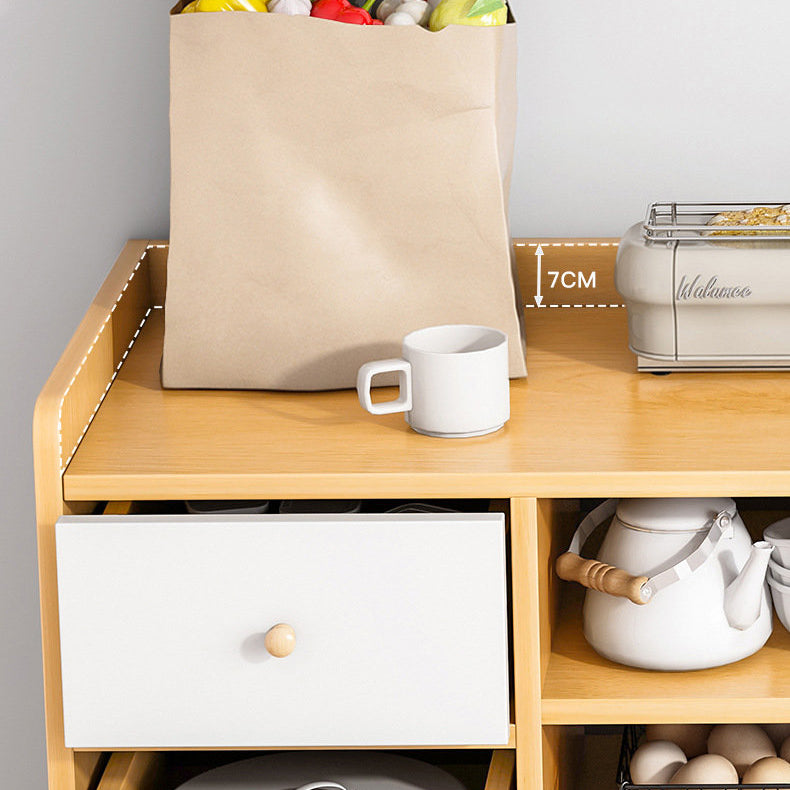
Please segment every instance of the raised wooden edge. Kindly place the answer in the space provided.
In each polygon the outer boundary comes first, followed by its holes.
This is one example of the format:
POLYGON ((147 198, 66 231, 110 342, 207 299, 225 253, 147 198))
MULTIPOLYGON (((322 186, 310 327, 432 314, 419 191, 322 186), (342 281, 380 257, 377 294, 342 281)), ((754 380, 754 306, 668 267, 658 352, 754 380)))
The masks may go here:
POLYGON ((558 307, 623 308, 622 298, 617 292, 614 285, 614 265, 619 242, 612 238, 585 239, 547 238, 521 238, 513 240, 519 286, 523 303, 526 308, 536 308, 534 297, 537 291, 537 250, 541 247, 541 294, 544 298, 540 307, 558 307), (589 288, 579 281, 579 272, 588 278, 595 272, 595 288, 589 288), (559 280, 565 272, 573 272, 571 288, 564 287, 559 280))
POLYGON ((158 787, 158 783, 164 762, 164 755, 151 752, 137 751, 135 752, 119 752, 113 753, 98 785, 97 790, 154 790, 158 787))
POLYGON ((164 306, 165 302, 167 271, 167 262, 169 250, 169 243, 166 241, 150 241, 148 248, 149 280, 152 304, 164 306))
POLYGON ((132 343, 136 332, 143 323, 152 307, 146 262, 149 253, 147 241, 130 241, 126 245, 88 309, 41 392, 36 404, 34 427, 55 419, 59 472, 64 471, 110 386, 132 343))
MULTIPOLYGON (((544 304, 578 303, 613 306, 619 306, 623 301, 614 287, 614 262, 618 244, 617 238, 586 238, 513 238, 517 275, 522 301, 526 306, 534 306, 534 298, 537 288, 537 273, 536 252, 539 245, 542 249, 542 292, 545 296, 544 304), (584 274, 588 276, 596 271, 596 287, 593 291, 578 287, 552 289, 550 272, 557 269, 564 271, 570 266, 576 266, 580 250, 584 250, 584 274), (595 298, 591 301, 591 292, 595 298)), ((164 304, 168 247, 167 241, 151 242, 149 249, 151 291, 154 304, 164 304)))
POLYGON ((130 340, 151 303, 145 263, 149 241, 139 240, 127 243, 59 360, 37 400, 33 419, 34 471, 36 494, 37 531, 48 772, 50 790, 87 790, 102 759, 101 752, 76 754, 64 745, 54 522, 64 513, 90 510, 92 502, 68 504, 64 501, 62 479, 63 471, 97 409, 128 349, 130 340))

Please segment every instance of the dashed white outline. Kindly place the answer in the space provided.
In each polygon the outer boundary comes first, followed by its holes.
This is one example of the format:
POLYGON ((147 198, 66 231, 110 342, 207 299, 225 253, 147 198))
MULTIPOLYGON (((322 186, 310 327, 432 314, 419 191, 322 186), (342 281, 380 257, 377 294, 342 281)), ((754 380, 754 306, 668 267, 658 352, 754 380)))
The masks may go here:
POLYGON ((148 245, 135 266, 113 305, 72 377, 62 396, 59 404, 57 429, 58 437, 58 457, 60 461, 60 474, 64 473, 86 433, 116 377, 129 354, 152 310, 157 309, 162 309, 162 305, 155 305, 148 308, 124 353, 99 399, 66 461, 63 461, 63 441, 62 418, 65 401, 78 376, 84 367, 130 284, 151 249, 163 249, 169 245, 148 245))
POLYGON ((531 304, 525 304, 524 307, 528 309, 557 308, 625 308, 626 304, 616 304, 543 304, 539 305, 531 304))
MULTIPOLYGON (((513 242, 515 247, 583 247, 619 247, 619 242, 531 242, 527 243, 523 242, 513 242)), ((626 304, 543 304, 539 305, 531 304, 525 304, 525 308, 533 308, 537 309, 544 308, 625 308, 626 304)))
POLYGON ((572 243, 566 242, 533 242, 529 243, 519 242, 513 242, 515 247, 536 247, 540 246, 545 247, 619 247, 619 242, 576 242, 572 243))

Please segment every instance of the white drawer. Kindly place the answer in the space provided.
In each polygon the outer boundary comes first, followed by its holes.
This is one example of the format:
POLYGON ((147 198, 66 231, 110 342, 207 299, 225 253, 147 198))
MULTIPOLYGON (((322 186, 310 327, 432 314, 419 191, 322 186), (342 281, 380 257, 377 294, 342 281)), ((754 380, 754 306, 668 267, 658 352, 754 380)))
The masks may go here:
POLYGON ((501 514, 368 516, 71 516, 57 523, 57 560, 66 746, 73 748, 424 745, 506 744, 509 730, 504 518, 501 514), (274 658, 263 648, 264 633, 278 622, 294 627, 296 646, 288 657, 274 658))

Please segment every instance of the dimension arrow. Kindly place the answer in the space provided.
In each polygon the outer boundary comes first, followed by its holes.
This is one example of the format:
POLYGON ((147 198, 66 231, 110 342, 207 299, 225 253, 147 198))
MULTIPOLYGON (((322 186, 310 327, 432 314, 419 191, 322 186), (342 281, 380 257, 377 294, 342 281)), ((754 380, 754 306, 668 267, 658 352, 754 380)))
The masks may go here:
POLYGON ((537 261, 537 290, 534 298, 537 307, 541 307, 542 305, 543 298, 541 294, 541 267, 543 252, 542 246, 538 245, 535 254, 537 261))

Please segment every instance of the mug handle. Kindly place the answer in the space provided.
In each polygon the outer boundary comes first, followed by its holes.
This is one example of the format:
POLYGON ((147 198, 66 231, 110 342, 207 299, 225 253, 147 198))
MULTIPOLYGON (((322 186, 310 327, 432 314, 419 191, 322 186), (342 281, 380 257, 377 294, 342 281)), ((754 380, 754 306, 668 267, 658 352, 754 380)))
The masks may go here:
POLYGON ((358 373, 356 386, 360 403, 370 414, 379 415, 412 411, 412 375, 411 366, 408 361, 398 358, 369 362, 362 365, 358 373), (373 403, 371 397, 371 386, 374 375, 396 371, 399 375, 399 397, 395 400, 379 403, 373 403))

